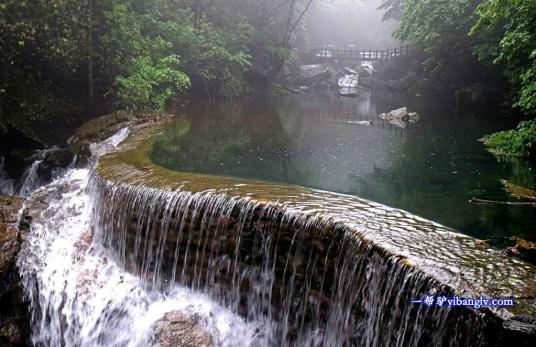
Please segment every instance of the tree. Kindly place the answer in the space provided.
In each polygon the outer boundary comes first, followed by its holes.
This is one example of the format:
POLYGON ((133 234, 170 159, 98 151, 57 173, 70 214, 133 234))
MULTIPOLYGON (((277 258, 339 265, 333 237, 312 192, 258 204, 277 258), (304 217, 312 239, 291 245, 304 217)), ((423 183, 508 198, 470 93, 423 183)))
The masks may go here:
POLYGON ((261 79, 266 85, 275 77, 290 54, 294 33, 313 0, 82 0, 6 0, 0 4, 0 43, 2 68, 0 74, 0 132, 13 127, 35 137, 31 130, 41 120, 68 118, 70 114, 80 114, 82 107, 88 113, 108 110, 115 106, 127 106, 133 109, 152 107, 160 109, 175 93, 184 93, 189 87, 191 92, 212 96, 231 97, 247 93, 256 80, 261 79))
POLYGON ((471 35, 479 39, 479 43, 474 47, 482 60, 502 65, 507 76, 513 85, 516 94, 514 106, 518 107, 528 114, 536 115, 536 2, 523 0, 487 0, 480 5, 477 10, 478 21, 471 30, 471 35))
POLYGON ((150 56, 141 56, 135 58, 127 76, 117 76, 118 89, 117 96, 122 105, 132 110, 148 109, 153 110, 163 110, 166 103, 173 94, 177 92, 184 91, 190 86, 190 81, 187 75, 179 69, 179 60, 177 56, 170 53, 171 44, 159 38, 153 45, 150 56))
POLYGON ((536 157, 536 94, 536 2, 521 0, 486 0, 477 8, 478 21, 469 33, 480 40, 475 49, 481 59, 502 66, 505 74, 513 87, 513 106, 518 108, 533 120, 521 122, 515 130, 492 134, 483 140, 496 152, 509 155, 536 157))

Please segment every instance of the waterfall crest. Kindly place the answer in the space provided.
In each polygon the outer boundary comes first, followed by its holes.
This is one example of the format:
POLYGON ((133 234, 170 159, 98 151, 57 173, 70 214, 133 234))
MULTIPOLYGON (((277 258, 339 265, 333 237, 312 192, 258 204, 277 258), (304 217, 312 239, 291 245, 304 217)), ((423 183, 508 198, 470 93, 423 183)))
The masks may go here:
POLYGON ((221 194, 174 191, 106 181, 93 174, 91 184, 91 195, 94 199, 93 222, 96 237, 114 252, 120 264, 139 277, 148 289, 166 292, 176 283, 207 295, 252 322, 268 327, 256 345, 271 346, 333 346, 352 345, 381 346, 456 345, 462 342, 482 346, 486 327, 478 315, 467 312, 410 304, 411 300, 427 294, 450 293, 450 289, 414 268, 404 265, 395 257, 368 243, 343 225, 288 209, 276 204, 261 204, 245 198, 231 198, 221 194))
MULTIPOLYGON (((200 320, 216 346, 356 346, 497 345, 511 338, 495 311, 415 305, 410 302, 426 295, 451 295, 467 283, 475 285, 464 293, 522 293, 533 280, 533 267, 501 258, 497 251, 477 248, 472 239, 404 212, 343 195, 285 186, 274 186, 256 182, 234 182, 230 179, 179 173, 169 173, 147 161, 145 144, 126 140, 121 150, 105 155, 127 137, 129 131, 124 130, 109 140, 91 147, 95 157, 90 169, 69 170, 65 175, 31 195, 29 203, 40 205, 32 219, 31 232, 23 247, 18 263, 26 295, 32 303, 32 342, 37 346, 151 346, 154 342, 154 327, 168 312, 179 311, 200 320), (516 279, 511 286, 492 286, 481 279, 495 272, 494 280, 516 279), (279 196, 280 202, 262 197, 279 196), (467 278, 461 279, 459 272, 466 272, 467 278)), ((147 129, 144 140, 149 139, 158 128, 147 129)))

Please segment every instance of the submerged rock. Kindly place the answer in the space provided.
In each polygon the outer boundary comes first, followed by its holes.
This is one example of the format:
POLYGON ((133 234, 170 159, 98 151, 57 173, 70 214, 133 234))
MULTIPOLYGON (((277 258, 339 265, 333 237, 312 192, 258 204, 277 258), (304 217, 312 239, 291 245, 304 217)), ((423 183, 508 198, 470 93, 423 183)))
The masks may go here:
POLYGON ((168 313, 160 320, 155 325, 155 339, 152 347, 209 347, 214 346, 212 338, 208 332, 204 330, 199 321, 199 320, 194 317, 189 317, 178 311, 173 311, 168 313))
POLYGON ((517 185, 514 184, 506 180, 501 180, 502 185, 504 186, 504 190, 511 194, 514 197, 519 199, 523 198, 524 199, 535 200, 536 202, 536 191, 533 190, 528 188, 517 185))

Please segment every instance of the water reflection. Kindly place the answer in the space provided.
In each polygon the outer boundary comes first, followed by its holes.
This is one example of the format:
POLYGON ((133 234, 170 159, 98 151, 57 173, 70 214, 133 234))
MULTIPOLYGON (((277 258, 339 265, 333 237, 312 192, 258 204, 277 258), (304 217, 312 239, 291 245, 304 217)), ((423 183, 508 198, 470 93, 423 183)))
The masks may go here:
POLYGON ((531 239, 535 238, 536 213, 532 207, 476 205, 467 202, 473 197, 501 200, 511 199, 502 189, 499 179, 508 179, 514 183, 534 188, 536 184, 531 166, 523 162, 499 162, 475 140, 484 134, 496 130, 491 120, 471 114, 455 115, 434 106, 417 104, 392 98, 377 98, 364 94, 355 99, 332 97, 297 97, 199 104, 194 103, 183 111, 156 143, 151 156, 153 161, 170 169, 294 184, 355 195, 403 209, 482 238, 521 235, 531 239), (408 104, 425 115, 421 122, 406 129, 400 129, 378 118, 377 114, 408 104))

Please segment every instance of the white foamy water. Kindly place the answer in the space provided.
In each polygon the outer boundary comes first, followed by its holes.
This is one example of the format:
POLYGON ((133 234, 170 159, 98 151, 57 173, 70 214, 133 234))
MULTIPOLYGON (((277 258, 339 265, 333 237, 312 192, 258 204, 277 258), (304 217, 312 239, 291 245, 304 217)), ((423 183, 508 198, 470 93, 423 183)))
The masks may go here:
MULTIPOLYGON (((47 206, 32 224, 30 234, 24 244, 17 264, 21 275, 25 293, 31 302, 32 318, 32 344, 40 346, 151 346, 154 333, 154 324, 168 312, 178 310, 199 320, 201 326, 211 334, 216 346, 248 346, 253 341, 256 327, 202 295, 180 287, 174 287, 167 295, 146 290, 138 278, 126 272, 117 265, 111 252, 93 239, 91 210, 92 202, 87 189, 90 173, 88 169, 68 170, 65 175, 34 193, 46 197, 47 206)), ((102 154, 116 145, 127 136, 128 131, 122 131, 101 146, 94 147, 94 153, 102 154)))
POLYGON ((14 191, 15 189, 14 187, 15 183, 13 179, 11 179, 5 169, 5 158, 2 156, 0 156, 0 194, 9 195, 14 195, 14 191))

